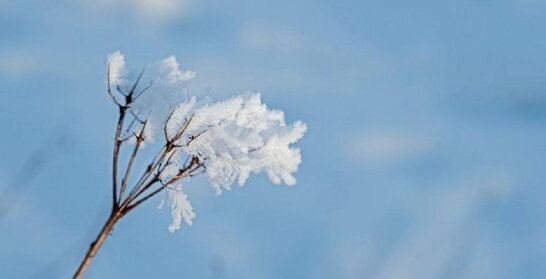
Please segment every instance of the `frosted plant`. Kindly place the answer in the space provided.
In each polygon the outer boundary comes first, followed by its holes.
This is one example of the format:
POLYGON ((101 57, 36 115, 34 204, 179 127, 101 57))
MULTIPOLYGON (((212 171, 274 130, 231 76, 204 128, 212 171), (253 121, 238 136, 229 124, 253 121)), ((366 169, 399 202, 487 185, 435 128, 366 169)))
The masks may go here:
POLYGON ((182 185, 183 179, 202 174, 207 176, 217 196, 233 184, 244 185, 250 174, 264 172, 274 184, 292 185, 296 183, 294 175, 301 161, 300 150, 290 146, 300 139, 306 131, 306 126, 301 120, 289 125, 285 123, 284 113, 279 110, 271 110, 262 101, 259 93, 246 93, 223 101, 215 102, 207 99, 201 100, 189 95, 186 89, 187 83, 195 77, 195 72, 180 70, 180 63, 172 56, 151 65, 131 82, 124 55, 117 51, 108 56, 107 92, 119 110, 114 139, 112 182, 112 208, 110 216, 84 258, 73 278, 80 278, 115 224, 130 211, 161 192, 166 193, 158 208, 168 205, 171 210, 172 222, 168 229, 171 233, 181 228, 183 221, 190 226, 196 216, 182 185), (157 154, 150 159, 136 179, 131 179, 136 159, 143 160, 138 154, 145 146, 158 149, 157 154), (121 161, 125 161, 123 172, 118 171, 121 161), (125 153, 121 151, 124 146, 128 147, 125 153), (129 184, 129 180, 137 182, 129 184))

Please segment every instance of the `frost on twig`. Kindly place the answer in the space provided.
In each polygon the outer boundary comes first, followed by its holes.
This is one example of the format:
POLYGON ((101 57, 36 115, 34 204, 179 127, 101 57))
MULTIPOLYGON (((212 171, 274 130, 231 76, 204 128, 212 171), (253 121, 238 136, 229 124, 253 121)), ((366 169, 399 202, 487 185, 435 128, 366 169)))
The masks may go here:
POLYGON ((180 70, 180 63, 172 56, 151 65, 141 72, 132 80, 123 55, 117 51, 108 56, 107 82, 107 93, 117 107, 119 113, 115 128, 112 162, 112 210, 106 222, 86 253, 73 278, 80 279, 99 249, 118 221, 128 213, 159 193, 166 192, 164 203, 169 203, 173 220, 168 228, 172 233, 180 228, 182 221, 192 225, 195 214, 186 194, 182 191, 181 180, 202 174, 207 176, 217 195, 230 188, 235 181, 242 186, 251 173, 265 172, 273 183, 292 185, 296 183, 294 175, 301 161, 300 150, 290 146, 301 138, 306 130, 306 125, 300 121, 286 125, 283 112, 278 110, 270 110, 262 101, 259 93, 247 93, 217 102, 204 102, 188 95, 185 84, 195 77, 195 72, 180 70), (141 151, 146 145, 158 147, 157 154, 147 161, 141 151), (140 165, 145 165, 138 175, 134 175, 140 165), (124 151, 126 144, 131 148, 124 151))
POLYGON ((243 186, 250 174, 264 172, 274 184, 294 185, 296 181, 294 175, 301 161, 300 150, 291 146, 303 136, 307 128, 303 122, 297 121, 291 124, 286 124, 283 111, 269 109, 262 101, 260 93, 246 93, 218 102, 198 100, 195 96, 189 96, 186 87, 187 83, 196 76, 194 72, 180 70, 180 63, 172 56, 146 67, 131 83, 130 72, 126 67, 125 58, 119 51, 108 56, 108 92, 121 111, 115 138, 113 183, 115 204, 114 208, 126 213, 160 192, 166 191, 166 201, 170 206, 174 221, 169 228, 171 232, 179 229, 182 220, 190 225, 195 215, 186 195, 182 191, 179 180, 196 175, 203 174, 207 176, 217 195, 221 194, 223 190, 230 190, 233 183, 243 186), (142 148, 147 144, 161 147, 157 154, 149 163, 132 187, 127 186, 134 162, 142 148), (121 184, 121 189, 117 189, 120 149, 125 143, 133 145, 121 184), (118 93, 114 94, 113 87, 117 88, 118 93))
POLYGON ((169 187, 165 189, 166 193, 166 197, 162 199, 159 205, 158 204, 158 209, 162 209, 165 203, 169 205, 171 209, 172 218, 172 222, 169 226, 168 229, 171 233, 176 231, 176 230, 180 229, 182 220, 186 221, 186 224, 190 226, 192 225, 192 221, 196 216, 190 203, 187 198, 187 196, 182 190, 182 186, 177 185, 173 187, 169 187))
POLYGON ((117 51, 108 56, 108 77, 109 85, 115 88, 115 87, 127 84, 126 76, 128 73, 128 69, 126 68, 125 57, 121 52, 117 51))

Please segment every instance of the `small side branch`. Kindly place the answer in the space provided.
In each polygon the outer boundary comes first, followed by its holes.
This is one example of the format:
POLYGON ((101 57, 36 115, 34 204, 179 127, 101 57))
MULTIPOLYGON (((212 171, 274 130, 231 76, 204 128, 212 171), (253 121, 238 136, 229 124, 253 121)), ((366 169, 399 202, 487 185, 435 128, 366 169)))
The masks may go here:
POLYGON ((123 194, 125 190, 128 180, 129 177, 133 167, 134 162, 137 156, 143 141, 144 141, 144 131, 148 122, 146 121, 145 121, 139 134, 134 134, 136 141, 135 145, 130 157, 121 186, 119 194, 118 203, 119 204, 120 204, 122 199, 123 199, 123 194))
POLYGON ((169 188, 170 185, 172 185, 181 179, 190 175, 197 169, 202 166, 200 163, 198 158, 194 156, 188 164, 184 168, 180 169, 177 175, 172 178, 166 183, 161 182, 156 175, 157 180, 161 185, 161 186, 143 197, 139 199, 139 197, 145 193, 148 189, 152 187, 155 183, 149 183, 137 193, 131 201, 127 205, 123 210, 125 213, 133 209, 139 205, 157 194, 166 188, 169 188))
POLYGON ((124 210, 125 214, 126 213, 132 210, 144 202, 157 194, 166 188, 168 186, 167 185, 163 185, 146 196, 138 200, 133 203, 128 205, 124 210))

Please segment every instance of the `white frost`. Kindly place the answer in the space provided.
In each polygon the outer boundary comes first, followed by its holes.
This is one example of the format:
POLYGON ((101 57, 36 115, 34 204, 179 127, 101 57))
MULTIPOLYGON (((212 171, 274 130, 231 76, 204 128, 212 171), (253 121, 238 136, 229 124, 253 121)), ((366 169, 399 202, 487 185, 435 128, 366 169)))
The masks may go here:
POLYGON ((196 215, 195 214, 191 205, 183 191, 181 186, 177 184, 177 186, 166 188, 166 197, 167 201, 164 200, 163 199, 158 207, 160 210, 166 203, 171 206, 172 222, 167 229, 172 233, 181 228, 182 219, 190 226, 192 225, 192 222, 196 215))
POLYGON ((180 70, 180 66, 175 56, 171 56, 166 58, 160 63, 159 68, 159 76, 163 76, 167 81, 168 83, 173 84, 179 82, 185 82, 190 80, 194 78, 196 74, 192 71, 187 71, 183 72, 180 70))
POLYGON ((151 119, 147 119, 149 120, 145 124, 139 125, 141 126, 134 131, 130 131, 134 134, 126 135, 124 135, 128 137, 128 143, 131 144, 135 144, 136 142, 136 136, 142 135, 143 141, 140 146, 143 147, 147 144, 149 143, 153 143, 155 140, 155 129, 153 126, 153 122, 151 119))
MULTIPOLYGON (((294 185, 296 181, 294 175, 301 161, 300 150, 291 146, 306 133, 307 127, 301 120, 287 125, 283 111, 270 109, 263 103, 259 93, 247 93, 222 101, 215 102, 207 101, 199 101, 185 91, 188 82, 196 76, 193 71, 182 71, 175 57, 171 56, 147 68, 137 91, 152 83, 150 88, 131 106, 131 110, 140 117, 148 115, 148 119, 157 120, 146 125, 144 132, 145 141, 150 142, 159 135, 163 138, 163 127, 165 127, 168 141, 179 135, 172 159, 159 175, 161 180, 165 183, 178 174, 189 157, 197 157, 204 166, 205 173, 218 195, 225 189, 229 190, 236 180, 240 186, 244 185, 250 174, 264 172, 274 184, 294 185)), ((183 219, 190 226, 195 215, 186 195, 182 191, 182 186, 166 187, 167 196, 166 201, 171 207, 173 222, 168 228, 172 232, 179 229, 183 219)), ((116 51, 107 58, 111 67, 110 80, 117 85, 121 84, 127 72, 123 55, 116 51)))
POLYGON ((109 55, 107 59, 108 63, 109 71, 109 77, 110 86, 114 88, 117 86, 123 85, 126 81, 125 79, 128 72, 125 63, 125 58, 123 54, 122 55, 120 51, 116 51, 109 55))
MULTIPOLYGON (((148 115, 152 118, 164 121, 172 110, 179 104, 186 100, 188 95, 186 88, 189 81, 195 77, 195 73, 191 71, 181 71, 180 64, 174 56, 171 56, 147 67, 144 71, 142 79, 140 83, 142 88, 150 86, 135 102, 132 107, 135 112, 139 115, 148 115)), ((158 130, 162 130, 162 122, 152 123, 158 130)))
POLYGON ((284 115, 281 111, 268 109, 266 105, 261 102, 260 94, 249 94, 237 96, 225 101, 203 106, 195 109, 191 120, 186 130, 188 136, 184 141, 182 149, 185 153, 200 157, 205 163, 207 175, 219 195, 221 193, 222 187, 229 190, 235 179, 241 187, 246 181, 250 173, 266 172, 271 181, 276 184, 283 183, 290 185, 296 184, 296 180, 293 175, 301 161, 300 150, 289 146, 300 139, 307 129, 305 124, 299 121, 291 125, 285 123, 284 115))

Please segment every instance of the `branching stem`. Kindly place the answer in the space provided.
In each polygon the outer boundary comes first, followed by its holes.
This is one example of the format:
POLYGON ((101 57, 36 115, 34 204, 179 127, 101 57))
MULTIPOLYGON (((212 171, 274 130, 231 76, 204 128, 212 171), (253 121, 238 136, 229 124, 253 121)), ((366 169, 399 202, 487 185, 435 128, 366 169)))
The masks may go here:
MULTIPOLYGON (((167 126, 172 115, 170 115, 165 124, 164 129, 166 143, 144 171, 140 178, 125 197, 124 193, 128 187, 128 182, 137 156, 145 139, 144 134, 148 120, 142 120, 131 110, 131 106, 144 92, 148 90, 151 84, 137 93, 137 87, 144 72, 143 70, 127 93, 117 85, 117 89, 123 97, 124 104, 120 103, 112 92, 110 81, 110 67, 109 65, 107 81, 108 85, 107 92, 119 109, 119 115, 115 129, 114 144, 112 158, 112 197, 113 201, 110 215, 97 236, 92 243, 73 277, 75 279, 80 279, 118 221, 130 211, 184 177, 192 176, 197 169, 203 166, 198 157, 192 156, 177 173, 174 177, 165 182, 161 181, 160 175, 171 162, 178 147, 177 143, 184 135, 194 115, 191 115, 177 131, 173 137, 169 139, 167 133, 167 126), (133 116, 133 120, 126 128, 129 133, 135 120, 142 124, 142 128, 138 134, 133 133, 136 143, 131 153, 122 179, 118 190, 118 170, 120 159, 120 151, 123 144, 128 138, 122 138, 122 132, 124 128, 125 119, 128 113, 133 116), (156 189, 152 187, 158 183, 162 185, 156 189)), ((196 139, 200 134, 190 140, 196 139)))

